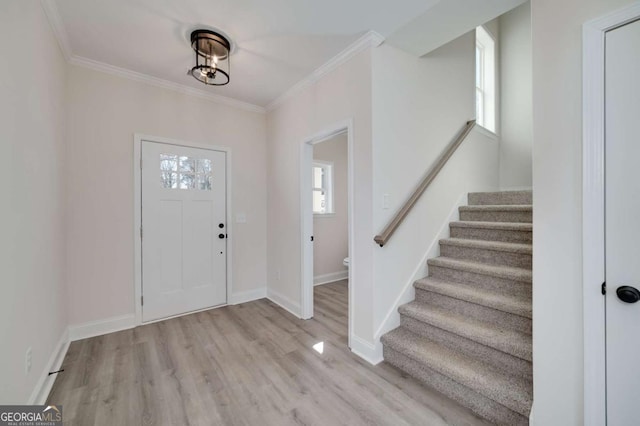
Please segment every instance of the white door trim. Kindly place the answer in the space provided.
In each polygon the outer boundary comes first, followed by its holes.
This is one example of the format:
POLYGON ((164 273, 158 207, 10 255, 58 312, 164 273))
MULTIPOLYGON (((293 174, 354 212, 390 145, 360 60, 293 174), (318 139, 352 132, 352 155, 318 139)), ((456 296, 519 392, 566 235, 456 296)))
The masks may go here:
POLYGON ((600 291, 601 286, 605 279, 605 185, 605 169, 604 164, 605 142, 605 33, 640 18, 640 2, 583 24, 583 233, 583 327, 584 349, 584 421, 587 426, 606 425, 606 401, 605 300, 600 291))
MULTIPOLYGON (((134 291, 135 325, 143 325, 141 304, 142 290, 142 248, 141 229, 142 225, 141 204, 141 153, 142 141, 160 143, 216 151, 226 152, 226 220, 228 236, 227 243, 227 260, 226 264, 227 272, 226 282, 227 294, 226 304, 215 307, 227 306, 233 287, 232 263, 233 243, 232 212, 231 151, 229 147, 218 146, 172 139, 136 133, 134 137, 134 158, 133 165, 134 187, 134 225, 133 229, 134 245, 134 291)), ((144 322, 144 324, 160 321, 187 314, 179 314, 174 316, 153 321, 144 322)))
POLYGON ((300 174, 301 260, 301 315, 303 319, 313 318, 313 247, 310 240, 313 230, 312 193, 311 170, 313 158, 313 145, 326 140, 338 134, 347 132, 348 156, 347 164, 348 172, 348 247, 350 262, 348 273, 349 284, 348 289, 348 344, 351 348, 354 320, 353 316, 354 296, 354 279, 357 266, 357 261, 354 251, 354 243, 355 239, 354 232, 354 177, 353 120, 350 119, 333 124, 322 131, 303 140, 300 146, 300 174))

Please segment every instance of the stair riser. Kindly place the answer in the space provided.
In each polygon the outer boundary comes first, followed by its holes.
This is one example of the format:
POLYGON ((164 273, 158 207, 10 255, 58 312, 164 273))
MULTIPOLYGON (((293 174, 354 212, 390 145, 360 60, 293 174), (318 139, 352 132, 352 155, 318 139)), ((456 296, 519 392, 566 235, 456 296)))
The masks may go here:
POLYGON ((491 265, 515 267, 526 269, 531 269, 532 263, 531 254, 524 253, 520 253, 492 250, 481 248, 468 247, 445 244, 440 244, 440 252, 441 256, 449 257, 454 259, 467 260, 491 265))
POLYGON ((532 222, 532 211, 472 211, 460 210, 460 221, 473 221, 496 222, 505 222, 528 223, 532 222))
POLYGON ((401 315, 401 326, 417 334, 457 351, 480 360, 498 369, 520 377, 532 379, 532 364, 528 361, 474 341, 405 315, 401 315))
POLYGON ((417 362, 385 345, 383 351, 385 361, 415 378, 428 386, 458 402, 483 417, 499 425, 507 425, 511 426, 528 425, 528 418, 481 394, 417 362))
POLYGON ((510 192, 499 192, 477 193, 470 193, 468 196, 468 205, 532 205, 532 191, 512 191, 510 192))
POLYGON ((532 324, 531 319, 517 315, 497 310, 432 292, 419 289, 416 289, 416 300, 426 304, 426 305, 452 312, 458 313, 482 322, 492 324, 498 326, 503 329, 514 330, 522 333, 531 334, 532 324))
POLYGON ((428 265, 429 275, 435 278, 474 285, 487 290, 509 295, 523 297, 531 299, 531 283, 495 277, 490 275, 486 275, 432 265, 428 265))
POLYGON ((469 239, 476 240, 495 241, 500 242, 532 244, 532 232, 530 231, 507 230, 478 228, 458 227, 450 227, 450 234, 451 238, 469 239))

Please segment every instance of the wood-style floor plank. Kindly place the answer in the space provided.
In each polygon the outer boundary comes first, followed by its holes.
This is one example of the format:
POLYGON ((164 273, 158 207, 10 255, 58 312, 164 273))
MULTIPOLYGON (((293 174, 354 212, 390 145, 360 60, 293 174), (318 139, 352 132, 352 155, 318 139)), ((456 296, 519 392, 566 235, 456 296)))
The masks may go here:
POLYGON ((314 319, 304 321, 296 318, 267 299, 215 309, 138 327, 134 329, 74 342, 70 346, 63 363, 64 372, 58 374, 47 403, 64 405, 65 424, 74 425, 370 425, 487 425, 469 411, 385 363, 373 367, 350 352, 347 346, 348 298, 347 281, 314 287, 314 319), (321 341, 323 345, 322 354, 312 348, 321 341))

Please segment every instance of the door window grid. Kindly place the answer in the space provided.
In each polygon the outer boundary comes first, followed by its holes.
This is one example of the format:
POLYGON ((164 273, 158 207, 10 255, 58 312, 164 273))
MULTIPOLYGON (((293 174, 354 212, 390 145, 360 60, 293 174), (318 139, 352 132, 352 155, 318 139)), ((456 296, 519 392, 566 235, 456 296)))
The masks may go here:
POLYGON ((185 156, 181 156, 170 154, 160 154, 160 179, 162 187, 168 189, 175 189, 212 190, 212 163, 210 159, 185 156))

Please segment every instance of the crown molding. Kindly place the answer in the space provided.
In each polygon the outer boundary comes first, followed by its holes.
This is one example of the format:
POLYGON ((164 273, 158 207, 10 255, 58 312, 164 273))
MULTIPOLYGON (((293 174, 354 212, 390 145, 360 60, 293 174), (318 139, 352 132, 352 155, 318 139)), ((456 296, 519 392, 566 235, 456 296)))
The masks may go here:
POLYGON ((119 67, 73 54, 67 33, 57 7, 56 0, 39 0, 42 6, 65 59, 71 64, 163 88, 228 106, 259 113, 265 113, 276 108, 287 100, 341 65, 359 53, 369 48, 376 47, 384 42, 384 37, 375 31, 369 31, 343 50, 286 91, 280 96, 264 107, 224 96, 211 93, 206 91, 127 69, 119 67))
POLYGON ((72 58, 72 52, 70 42, 61 17, 58 10, 55 0, 41 0, 40 2, 47 18, 64 57, 68 61, 72 58))
POLYGON ((256 105, 191 87, 127 69, 111 65, 73 54, 70 42, 61 17, 56 4, 56 0, 41 0, 40 2, 64 57, 68 63, 78 66, 83 67, 132 80, 149 84, 158 87, 207 100, 220 104, 253 112, 266 113, 266 108, 256 105))
POLYGON ((377 47, 385 41, 385 37, 374 31, 369 31, 362 36, 342 51, 315 70, 302 80, 297 83, 273 101, 269 103, 266 107, 267 112, 274 110, 288 99, 311 85, 355 56, 359 53, 369 48, 377 47))
POLYGON ((266 112, 264 107, 223 96, 211 93, 185 85, 173 82, 127 69, 115 66, 76 55, 72 55, 69 61, 70 64, 109 74, 159 87, 213 102, 224 105, 253 112, 262 113, 266 112))

